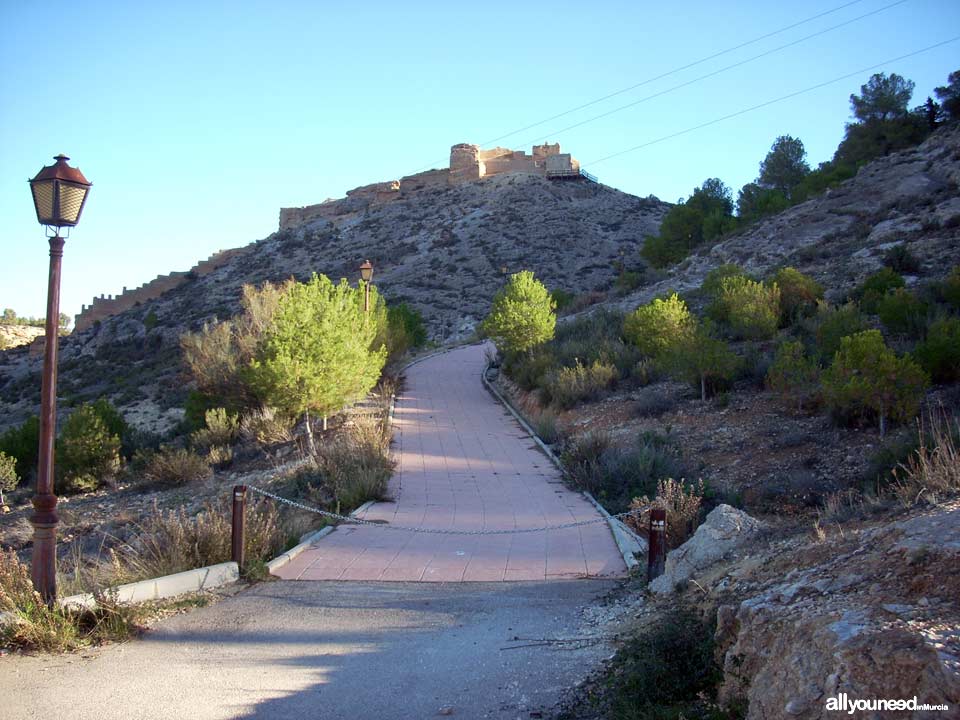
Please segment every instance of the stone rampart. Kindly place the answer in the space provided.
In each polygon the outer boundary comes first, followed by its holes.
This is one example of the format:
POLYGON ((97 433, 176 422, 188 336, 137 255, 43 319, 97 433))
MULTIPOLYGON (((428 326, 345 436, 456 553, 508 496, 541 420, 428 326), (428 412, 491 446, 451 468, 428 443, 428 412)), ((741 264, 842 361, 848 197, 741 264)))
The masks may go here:
POLYGON ((190 277, 204 276, 221 266, 240 251, 239 248, 219 252, 200 262, 187 272, 175 272, 165 275, 159 275, 152 281, 132 290, 123 289, 122 293, 116 296, 110 295, 94 298, 91 305, 82 307, 80 314, 75 316, 75 331, 82 331, 92 326, 99 321, 156 298, 180 285, 190 277))

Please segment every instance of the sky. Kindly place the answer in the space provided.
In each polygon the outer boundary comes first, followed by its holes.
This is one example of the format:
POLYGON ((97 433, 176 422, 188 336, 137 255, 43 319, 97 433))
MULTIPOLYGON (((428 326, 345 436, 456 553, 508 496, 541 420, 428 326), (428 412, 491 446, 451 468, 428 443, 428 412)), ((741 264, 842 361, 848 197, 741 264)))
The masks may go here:
POLYGON ((72 316, 99 294, 115 294, 172 271, 186 269, 220 249, 243 246, 277 230, 279 208, 317 203, 358 186, 447 165, 450 145, 465 142, 525 149, 542 141, 559 142, 604 183, 630 193, 676 202, 709 177, 719 177, 735 191, 756 177, 759 163, 779 134, 801 138, 812 166, 831 157, 850 118, 849 97, 875 72, 896 72, 917 83, 912 105, 918 105, 960 65, 960 41, 898 60, 889 61, 960 35, 960 2, 950 0, 812 0, 801 4, 763 1, 670 3, 578 1, 453 3, 449 2, 204 1, 151 3, 0 0, 0 306, 30 317, 45 315, 48 247, 35 215, 27 181, 61 152, 94 183, 83 216, 66 243, 60 309, 72 316), (849 74, 845 79, 690 132, 683 131, 849 74), (564 115, 553 117, 632 86, 629 90, 564 115))

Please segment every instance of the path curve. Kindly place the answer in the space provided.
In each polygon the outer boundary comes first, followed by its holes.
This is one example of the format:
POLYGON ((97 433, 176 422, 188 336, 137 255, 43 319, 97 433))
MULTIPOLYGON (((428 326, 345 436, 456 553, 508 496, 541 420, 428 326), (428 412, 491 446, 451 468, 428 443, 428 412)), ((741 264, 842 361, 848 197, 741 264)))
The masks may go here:
MULTIPOLYGON (((407 369, 405 390, 396 401, 394 451, 397 468, 387 490, 393 501, 373 504, 360 515, 365 519, 409 527, 445 528, 477 531, 540 527, 600 518, 596 509, 581 495, 565 488, 558 471, 511 415, 482 387, 485 346, 475 344, 431 357, 407 369)), ((478 581, 518 581, 625 576, 626 567, 605 521, 577 528, 510 535, 457 536, 413 533, 366 526, 342 526, 275 572, 282 579, 449 582, 478 581)))

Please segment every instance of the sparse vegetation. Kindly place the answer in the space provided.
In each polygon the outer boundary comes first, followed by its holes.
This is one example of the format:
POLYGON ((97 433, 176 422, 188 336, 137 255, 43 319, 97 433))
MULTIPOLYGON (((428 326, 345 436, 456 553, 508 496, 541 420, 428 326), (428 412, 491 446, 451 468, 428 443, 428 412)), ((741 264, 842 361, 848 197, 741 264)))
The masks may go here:
POLYGON ((926 329, 929 310, 927 304, 920 300, 912 293, 903 288, 896 288, 885 295, 877 302, 876 307, 877 313, 883 326, 891 333, 917 338, 921 337, 926 329))
POLYGON ((892 488, 899 500, 907 506, 922 501, 934 503, 960 492, 960 419, 949 416, 942 408, 937 411, 931 411, 926 422, 919 423, 918 432, 919 443, 917 449, 900 468, 902 472, 896 473, 892 488))
POLYGON ((701 325, 693 332, 685 334, 665 352, 661 356, 659 360, 660 367, 669 374, 682 381, 687 382, 699 388, 702 401, 707 401, 708 391, 713 391, 731 381, 740 365, 740 360, 729 348, 726 343, 710 334, 709 328, 701 325))
POLYGON ((610 364, 596 359, 592 364, 585 366, 577 359, 573 367, 562 367, 548 375, 543 382, 543 402, 555 404, 559 409, 568 409, 579 403, 598 398, 616 382, 618 375, 616 368, 610 364))
POLYGON ((960 380, 960 318, 948 317, 934 321, 928 329, 925 341, 919 344, 914 353, 914 357, 935 382, 942 383, 954 382, 960 380))
POLYGON ((700 510, 704 495, 704 485, 702 479, 696 484, 667 477, 657 481, 656 493, 652 501, 646 496, 634 498, 630 505, 631 510, 644 511, 627 517, 627 523, 639 534, 647 535, 649 527, 650 509, 654 507, 664 508, 666 515, 666 537, 669 548, 677 548, 690 538, 700 523, 700 510))
POLYGON ((767 374, 766 381, 769 388, 780 395, 784 403, 795 407, 798 412, 802 412, 804 405, 811 402, 815 397, 819 389, 820 370, 818 365, 813 359, 806 357, 801 342, 792 341, 781 344, 767 374))
POLYGON ((163 487, 173 487, 185 485, 205 479, 211 475, 210 465, 207 459, 192 451, 181 448, 172 448, 168 447, 150 455, 146 461, 143 472, 143 479, 148 483, 163 487))
POLYGON ((16 472, 16 460, 0 450, 0 512, 6 507, 3 493, 13 491, 17 486, 19 482, 19 478, 16 472))

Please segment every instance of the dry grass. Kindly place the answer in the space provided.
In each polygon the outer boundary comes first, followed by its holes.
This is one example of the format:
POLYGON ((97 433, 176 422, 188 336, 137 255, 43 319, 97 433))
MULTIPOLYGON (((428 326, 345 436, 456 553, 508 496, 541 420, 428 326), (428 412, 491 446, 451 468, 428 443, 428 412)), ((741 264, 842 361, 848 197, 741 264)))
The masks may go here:
POLYGON ((691 537, 700 523, 700 510, 704 492, 704 487, 702 479, 695 485, 671 478, 658 480, 656 495, 652 501, 645 496, 633 500, 629 509, 643 511, 627 517, 627 524, 639 534, 647 535, 650 519, 650 508, 660 507, 666 510, 666 534, 668 546, 672 548, 678 547, 691 537))
POLYGON ((186 449, 164 448, 154 454, 146 461, 143 472, 143 476, 146 481, 164 487, 173 487, 187 484, 210 477, 212 473, 209 461, 194 452, 186 449))
POLYGON ((336 436, 317 446, 314 456, 314 469, 319 476, 318 481, 326 485, 332 493, 342 512, 347 512, 369 500, 379 500, 385 497, 388 482, 395 465, 389 456, 390 433, 389 418, 382 416, 358 416, 336 436))
POLYGON ((251 442, 256 442, 262 445, 271 445, 291 442, 293 438, 293 421, 281 414, 276 410, 270 407, 263 408, 249 412, 240 420, 239 433, 244 440, 251 442))
POLYGON ((960 434, 960 418, 950 417, 942 407, 929 412, 925 421, 922 417, 918 426, 919 448, 894 473, 893 492, 902 505, 909 506, 922 502, 937 503, 960 492, 960 452, 957 447, 960 434))

